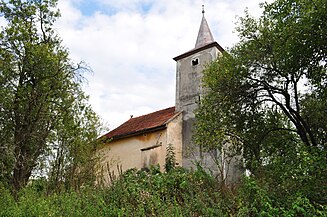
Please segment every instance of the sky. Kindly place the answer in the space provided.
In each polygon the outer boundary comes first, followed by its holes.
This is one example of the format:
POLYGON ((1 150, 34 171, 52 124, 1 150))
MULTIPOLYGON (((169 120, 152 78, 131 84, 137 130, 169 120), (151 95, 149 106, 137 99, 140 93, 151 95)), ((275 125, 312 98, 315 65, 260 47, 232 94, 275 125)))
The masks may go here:
POLYGON ((205 4, 205 15, 215 40, 225 49, 230 47, 239 41, 235 28, 237 17, 244 15, 244 11, 247 7, 251 15, 258 16, 263 12, 259 7, 260 0, 129 0, 59 0, 58 6, 61 12, 61 17, 54 26, 63 41, 63 45, 69 49, 72 61, 77 62, 84 61, 93 71, 85 74, 88 81, 83 88, 90 97, 90 102, 94 110, 106 125, 111 130, 128 120, 132 114, 135 117, 175 105, 175 89, 176 63, 172 58, 194 48, 201 19, 202 4, 205 4))

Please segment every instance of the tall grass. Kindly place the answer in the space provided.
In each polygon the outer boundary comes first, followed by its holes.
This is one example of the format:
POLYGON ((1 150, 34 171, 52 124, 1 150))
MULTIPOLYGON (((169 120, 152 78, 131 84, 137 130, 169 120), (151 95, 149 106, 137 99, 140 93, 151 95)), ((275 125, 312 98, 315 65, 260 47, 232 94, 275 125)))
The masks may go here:
POLYGON ((269 197, 268 193, 253 180, 249 178, 244 179, 238 190, 222 189, 218 182, 210 175, 200 168, 195 171, 191 172, 181 168, 175 168, 165 173, 160 172, 159 168, 155 167, 146 172, 133 169, 126 172, 109 187, 103 188, 89 187, 85 186, 80 192, 68 191, 46 195, 46 182, 35 181, 19 193, 16 200, 4 186, 0 186, 0 216, 118 216, 327 216, 327 207, 322 205, 317 206, 300 195, 290 199, 288 204, 280 205, 269 197))

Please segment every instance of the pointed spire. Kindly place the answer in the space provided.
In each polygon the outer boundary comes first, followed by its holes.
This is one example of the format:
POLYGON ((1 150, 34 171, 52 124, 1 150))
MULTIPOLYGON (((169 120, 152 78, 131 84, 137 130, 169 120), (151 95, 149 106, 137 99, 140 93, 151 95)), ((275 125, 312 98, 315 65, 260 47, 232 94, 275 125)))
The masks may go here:
POLYGON ((214 42, 214 40, 211 32, 205 17, 204 15, 205 11, 204 9, 204 5, 202 5, 202 19, 198 34, 197 39, 195 46, 195 48, 201 47, 212 42, 214 42))

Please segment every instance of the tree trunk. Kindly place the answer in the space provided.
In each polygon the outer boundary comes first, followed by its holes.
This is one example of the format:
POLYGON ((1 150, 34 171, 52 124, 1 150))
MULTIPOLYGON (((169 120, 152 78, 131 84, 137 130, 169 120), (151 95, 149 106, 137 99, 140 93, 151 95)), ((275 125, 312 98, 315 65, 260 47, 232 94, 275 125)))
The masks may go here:
POLYGON ((17 159, 15 163, 12 179, 12 186, 14 187, 14 191, 17 192, 21 189, 27 185, 30 175, 31 177, 31 172, 32 170, 29 165, 28 166, 26 162, 24 159, 24 155, 21 155, 17 157, 17 159))

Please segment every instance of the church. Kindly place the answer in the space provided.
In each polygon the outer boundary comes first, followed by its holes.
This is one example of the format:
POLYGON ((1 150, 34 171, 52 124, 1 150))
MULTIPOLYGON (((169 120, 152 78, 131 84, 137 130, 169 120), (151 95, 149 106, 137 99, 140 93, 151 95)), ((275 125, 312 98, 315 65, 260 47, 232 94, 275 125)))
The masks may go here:
MULTIPOLYGON (((202 18, 196 41, 194 48, 173 58, 176 62, 176 91, 175 106, 167 108, 137 117, 132 117, 127 121, 115 129, 100 137, 105 143, 98 152, 100 159, 100 168, 102 180, 105 184, 110 183, 109 177, 116 176, 122 172, 132 168, 141 169, 150 167, 152 165, 159 165, 161 170, 164 171, 166 152, 168 146, 173 148, 175 154, 177 166, 188 168, 194 168, 196 163, 200 163, 204 167, 209 169, 215 173, 223 173, 221 178, 232 181, 236 180, 239 174, 236 163, 233 161, 232 165, 224 165, 223 171, 218 169, 213 160, 208 153, 201 153, 201 149, 192 143, 192 131, 195 119, 194 112, 200 99, 204 95, 204 90, 201 85, 204 67, 213 61, 216 61, 219 56, 223 54, 224 50, 214 39, 202 9, 202 18)), ((218 150, 217 155, 221 154, 218 150)))

